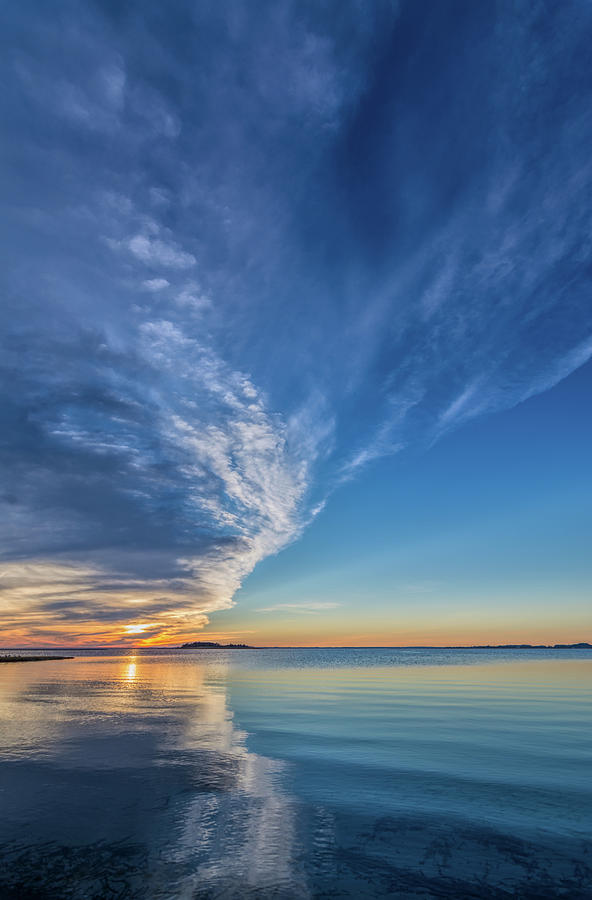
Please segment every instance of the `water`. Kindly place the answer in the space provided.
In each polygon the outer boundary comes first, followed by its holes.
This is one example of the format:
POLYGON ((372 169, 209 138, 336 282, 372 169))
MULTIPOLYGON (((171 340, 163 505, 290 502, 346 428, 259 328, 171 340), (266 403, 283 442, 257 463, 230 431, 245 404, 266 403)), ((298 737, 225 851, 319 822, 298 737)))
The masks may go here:
POLYGON ((80 654, 73 660, 0 666, 0 900, 216 898, 394 897, 413 898, 592 897, 592 652, 588 651, 366 650, 154 651, 80 654))

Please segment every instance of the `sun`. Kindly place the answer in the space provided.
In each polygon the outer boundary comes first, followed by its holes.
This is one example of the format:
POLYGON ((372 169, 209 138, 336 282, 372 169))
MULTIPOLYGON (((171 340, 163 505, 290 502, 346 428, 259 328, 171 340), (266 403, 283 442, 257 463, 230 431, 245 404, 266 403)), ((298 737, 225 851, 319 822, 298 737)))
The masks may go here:
POLYGON ((136 624, 130 624, 125 626, 125 633, 129 635, 136 634, 144 634, 147 630, 158 627, 158 623, 138 623, 136 624))

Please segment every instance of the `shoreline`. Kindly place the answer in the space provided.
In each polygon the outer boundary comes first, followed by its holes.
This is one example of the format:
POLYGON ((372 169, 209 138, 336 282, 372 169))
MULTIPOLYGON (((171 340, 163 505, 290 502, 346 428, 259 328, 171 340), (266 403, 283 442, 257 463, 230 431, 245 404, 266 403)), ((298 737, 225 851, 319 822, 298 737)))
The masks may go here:
POLYGON ((0 663, 14 663, 30 661, 51 661, 73 659, 73 656, 0 656, 0 663))

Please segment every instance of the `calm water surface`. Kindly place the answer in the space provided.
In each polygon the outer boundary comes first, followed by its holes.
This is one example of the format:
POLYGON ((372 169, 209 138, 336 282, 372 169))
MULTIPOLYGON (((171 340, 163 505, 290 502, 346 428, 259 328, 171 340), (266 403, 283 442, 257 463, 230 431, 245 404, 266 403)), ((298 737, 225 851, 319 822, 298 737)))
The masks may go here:
POLYGON ((0 900, 215 898, 395 897, 424 898, 592 898, 592 651, 313 650, 209 651, 81 654, 71 661, 0 665, 0 900))

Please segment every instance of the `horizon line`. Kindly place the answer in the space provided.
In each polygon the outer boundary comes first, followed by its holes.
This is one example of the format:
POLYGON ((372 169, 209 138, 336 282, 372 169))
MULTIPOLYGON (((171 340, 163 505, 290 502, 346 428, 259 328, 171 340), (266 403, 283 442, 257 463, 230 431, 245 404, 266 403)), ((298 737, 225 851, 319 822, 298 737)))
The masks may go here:
MULTIPOLYGON (((502 644, 476 644, 454 645, 447 644, 437 645, 419 644, 397 645, 285 645, 245 645, 238 647, 231 642, 226 645, 222 644, 218 647, 209 647, 205 646, 200 649, 255 649, 259 650, 272 649, 316 649, 320 650, 335 649, 490 649, 516 648, 551 649, 575 646, 579 644, 587 644, 592 647, 592 642, 584 641, 572 641, 574 642, 544 643, 515 642, 502 644)), ((103 645, 85 646, 81 645, 21 646, 0 646, 0 652, 6 650, 136 650, 165 650, 198 649, 179 645, 125 646, 103 645)), ((202 643, 220 643, 203 641, 202 643)), ((199 641, 185 643, 201 643, 199 641)))

